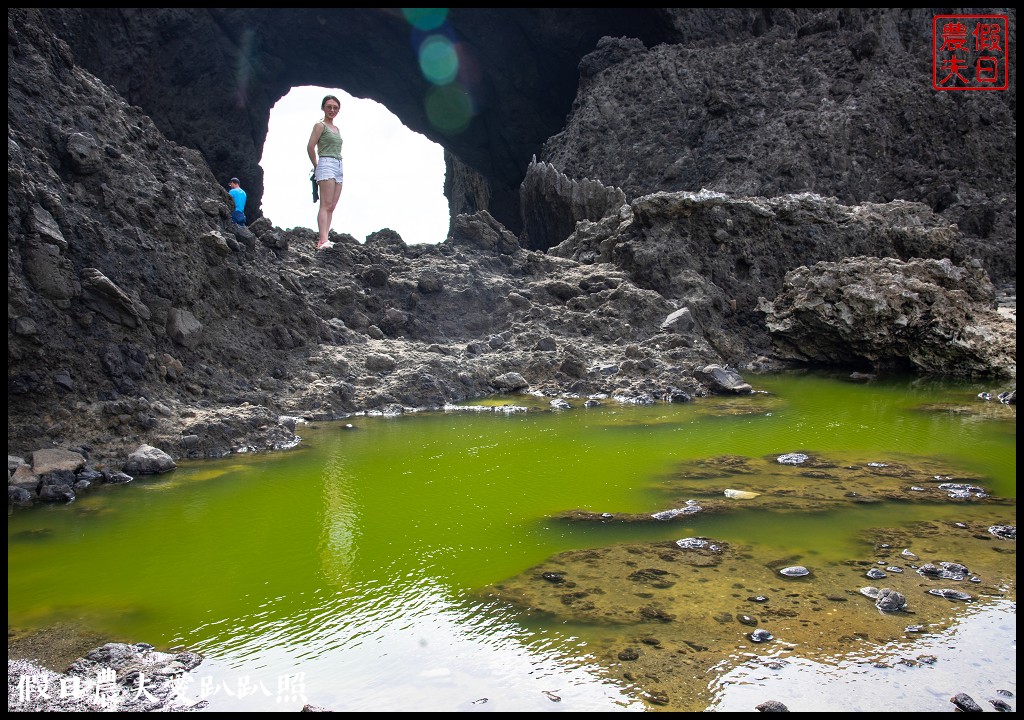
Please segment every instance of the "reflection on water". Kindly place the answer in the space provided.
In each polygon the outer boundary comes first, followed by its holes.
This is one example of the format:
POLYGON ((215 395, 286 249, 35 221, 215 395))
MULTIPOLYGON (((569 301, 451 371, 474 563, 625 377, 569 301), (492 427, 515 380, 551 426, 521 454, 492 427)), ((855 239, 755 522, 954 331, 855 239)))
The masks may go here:
MULTIPOLYGON (((863 696, 864 708, 917 711, 926 707, 925 693, 940 697, 993 684, 1015 691, 1015 655, 1005 647, 1015 639, 1015 542, 1001 541, 1001 551, 971 564, 975 531, 962 532, 963 545, 937 534, 920 538, 920 527, 961 523, 968 528, 1015 521, 1015 408, 980 402, 976 393, 996 389, 979 384, 893 381, 859 385, 822 376, 752 378, 756 396, 699 400, 683 405, 577 407, 565 412, 440 412, 299 426, 303 444, 291 452, 182 465, 171 474, 100 489, 68 507, 41 507, 9 516, 9 627, 38 627, 70 622, 114 640, 190 648, 207 656, 192 693, 211 702, 211 710, 296 711, 306 702, 337 710, 514 711, 645 710, 616 655, 629 632, 558 616, 525 614, 482 593, 564 552, 629 543, 655 543, 693 536, 713 537, 736 549, 736 577, 724 565, 717 580, 743 587, 709 593, 708 616, 739 610, 714 606, 770 588, 768 564, 778 561, 808 565, 839 588, 860 584, 864 569, 843 564, 874 562, 878 535, 986 570, 985 586, 999 585, 1002 601, 943 607, 943 622, 908 646, 867 648, 856 642, 832 661, 791 650, 777 669, 747 659, 740 650, 714 667, 690 646, 726 647, 739 626, 710 622, 662 638, 690 668, 694 699, 717 710, 750 709, 786 688, 791 710, 817 709, 821 695, 863 696), (923 459, 943 472, 983 486, 998 502, 872 498, 872 503, 849 502, 849 492, 864 494, 856 466, 923 459), (710 510, 681 524, 564 522, 560 515, 575 510, 649 516, 695 498, 710 510), (779 454, 794 452, 828 459, 834 466, 808 478, 765 471, 779 454), (728 479, 698 477, 697 468, 719 457, 745 458, 728 479), (923 687, 860 693, 860 677, 890 684, 906 675, 923 687), (988 648, 1005 660, 993 671, 972 648, 988 648), (913 668, 900 659, 930 653, 941 662, 913 668), (756 496, 726 495, 723 489, 756 491, 756 496), (889 672, 870 666, 881 658, 889 672)), ((857 597, 853 618, 871 614, 871 602, 857 597)), ((515 405, 548 406, 535 398, 513 398, 515 405)))
POLYGON ((796 657, 779 658, 783 653, 752 654, 710 684, 715 698, 707 710, 717 712, 747 712, 768 699, 785 698, 784 704, 793 712, 834 712, 838 701, 845 712, 874 712, 880 708, 907 709, 916 712, 953 712, 950 696, 964 691, 986 710, 991 699, 999 699, 1015 705, 1016 686, 1015 663, 1007 663, 1016 653, 1015 603, 997 602, 992 605, 967 607, 958 621, 947 630, 925 635, 911 645, 896 643, 873 648, 871 652, 850 653, 836 658, 830 663, 796 657))
POLYGON ((320 555, 325 577, 332 579, 342 588, 350 570, 355 565, 358 546, 357 541, 360 527, 359 506, 352 490, 353 478, 348 469, 346 459, 341 447, 337 445, 325 460, 322 473, 323 514, 318 523, 323 534, 320 546, 320 555))
MULTIPOLYGON (((211 702, 210 710, 268 711, 268 701, 290 677, 301 679, 303 701, 340 711, 584 711, 643 710, 642 705, 613 683, 601 681, 601 670, 587 661, 584 642, 558 633, 535 637, 518 625, 510 614, 490 610, 484 615, 428 578, 400 578, 383 587, 350 588, 348 593, 324 594, 311 599, 304 614, 264 622, 239 618, 236 626, 251 628, 248 632, 211 638, 194 649, 217 659, 200 667, 199 682, 223 691, 203 696, 199 687, 193 689, 195 699, 203 697, 211 702), (223 689, 236 689, 240 680, 246 685, 267 687, 271 695, 260 692, 242 698, 223 689), (551 693, 569 701, 554 707, 551 693)), ((279 709, 295 711, 294 702, 279 709)))

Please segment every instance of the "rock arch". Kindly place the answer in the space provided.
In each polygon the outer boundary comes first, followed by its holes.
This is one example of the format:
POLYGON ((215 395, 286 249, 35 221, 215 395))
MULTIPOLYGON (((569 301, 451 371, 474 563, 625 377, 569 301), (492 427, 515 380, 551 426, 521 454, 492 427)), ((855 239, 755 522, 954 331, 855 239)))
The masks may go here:
MULTIPOLYGON (((476 114, 463 132, 444 133, 429 121, 424 101, 432 86, 420 70, 415 46, 425 34, 413 28, 397 8, 252 9, 248 8, 43 8, 53 31, 68 43, 78 63, 115 88, 128 102, 142 108, 168 138, 201 151, 218 179, 239 175, 250 194, 249 215, 258 217, 264 180, 259 164, 272 106, 296 85, 332 86, 382 103, 412 129, 445 147, 448 170, 445 191, 452 215, 485 209, 514 232, 520 231, 519 187, 532 157, 544 141, 562 127, 578 87, 578 63, 605 34, 629 35, 651 45, 668 39, 672 31, 661 9, 451 8, 441 29, 458 47, 464 83, 476 114)), ((297 152, 301 152, 306 138, 296 138, 297 152)))

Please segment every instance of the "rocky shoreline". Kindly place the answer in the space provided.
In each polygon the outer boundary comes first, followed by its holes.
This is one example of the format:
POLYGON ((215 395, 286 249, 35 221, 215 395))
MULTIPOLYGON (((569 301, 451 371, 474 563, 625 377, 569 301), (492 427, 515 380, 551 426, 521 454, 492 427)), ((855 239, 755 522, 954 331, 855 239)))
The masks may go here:
POLYGON ((144 643, 133 644, 107 643, 92 650, 73 662, 64 673, 57 673, 32 660, 12 658, 9 649, 8 672, 8 712, 185 712, 201 710, 208 703, 183 699, 185 679, 189 679, 188 673, 200 665, 202 658, 191 653, 163 653, 144 643))
MULTIPOLYGON (((440 408, 503 393, 530 393, 551 403, 571 398, 601 397, 624 403, 684 402, 714 394, 748 394, 757 372, 835 365, 840 357, 862 356, 855 366, 871 371, 907 371, 905 356, 919 372, 989 378, 992 398, 1015 404, 1015 291, 997 293, 980 267, 936 261, 859 258, 813 267, 819 290, 811 291, 801 270, 790 274, 773 303, 761 300, 773 337, 753 324, 727 336, 722 331, 740 317, 709 295, 682 308, 609 263, 586 263, 519 248, 515 240, 485 216, 460 218, 452 238, 437 246, 407 246, 393 233, 382 231, 361 244, 349 236, 336 236, 336 246, 315 256, 305 230, 284 231, 265 222, 233 231, 241 239, 227 258, 281 278, 302 278, 304 299, 328 317, 317 319, 315 338, 300 341, 292 325, 273 328, 295 348, 251 350, 253 371, 249 376, 209 365, 199 353, 187 365, 173 355, 146 356, 139 347, 105 345, 98 372, 83 369, 68 387, 56 383, 53 396, 39 395, 42 386, 14 397, 9 418, 9 507, 24 507, 38 501, 66 502, 95 484, 129 482, 134 475, 169 471, 177 460, 225 457, 233 453, 283 451, 297 444, 296 427, 305 422, 345 419, 360 414, 400 414, 440 408), (68 389, 109 398, 67 405, 68 389), (852 297, 871 298, 871 311, 848 316, 852 297), (909 345, 905 329, 908 325, 915 328, 909 345)), ((209 344, 211 353, 252 346, 260 336, 213 335, 199 325, 170 326, 182 358, 209 344)), ((682 206, 712 212, 720 206, 747 203, 713 198, 694 206, 693 197, 654 198, 669 216, 682 206)), ((581 229, 575 236, 579 249, 591 246, 596 230, 581 229)), ((831 201, 804 199, 809 208, 830 206, 831 201)), ((652 270, 665 258, 651 255, 652 270)), ((623 211, 635 215, 643 201, 623 211)))
MULTIPOLYGON (((580 105, 568 131, 547 148, 561 163, 526 162, 520 195, 524 232, 515 235, 486 210, 453 214, 448 236, 433 245, 409 245, 387 227, 363 239, 334 232, 334 247, 318 254, 313 230, 277 228, 265 215, 244 228, 229 221, 229 196, 200 152, 167 139, 151 118, 76 63, 73 51, 48 25, 46 13, 14 9, 9 52, 8 445, 11 499, 22 505, 33 486, 58 486, 43 499, 66 502, 76 483, 123 482, 130 456, 148 445, 175 461, 285 449, 294 443, 296 423, 442 407, 502 393, 527 392, 552 400, 599 395, 625 402, 674 402, 750 388, 742 373, 825 366, 860 373, 900 372, 991 379, 993 396, 1016 390, 1015 323, 1000 312, 999 296, 1015 296, 1015 272, 978 258, 1013 241, 996 222, 986 231, 1004 234, 982 242, 926 203, 900 200, 851 204, 807 190, 769 197, 707 190, 663 189, 664 177, 632 178, 628 194, 613 182, 632 155, 600 169, 596 180, 565 174, 598 94, 614 96, 638 63, 657 68, 687 55, 680 48, 643 52, 635 43, 601 42, 581 78, 580 105), (35 453, 57 449, 82 456, 72 467, 33 467, 35 453), (38 122, 38 97, 49 97, 46 123, 38 122)), ((960 211, 1005 216, 1013 199, 978 194, 960 211)), ((985 129, 996 143, 1007 133, 985 129)))

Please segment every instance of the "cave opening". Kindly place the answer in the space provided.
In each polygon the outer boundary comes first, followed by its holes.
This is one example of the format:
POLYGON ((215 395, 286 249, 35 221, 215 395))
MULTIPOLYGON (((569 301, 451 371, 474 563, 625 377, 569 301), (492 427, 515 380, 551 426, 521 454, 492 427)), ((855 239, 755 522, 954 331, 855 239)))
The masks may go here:
POLYGON ((323 116, 320 106, 325 95, 338 96, 342 108, 334 123, 341 129, 344 185, 332 228, 336 232, 349 233, 362 243, 370 233, 386 228, 397 231, 407 244, 435 244, 445 240, 449 226, 449 205, 444 193, 445 167, 443 147, 402 124, 401 120, 383 105, 372 100, 352 96, 342 90, 313 86, 294 87, 273 106, 260 164, 264 174, 262 212, 276 227, 316 229, 317 204, 312 200, 311 167, 306 148, 313 127, 323 116))

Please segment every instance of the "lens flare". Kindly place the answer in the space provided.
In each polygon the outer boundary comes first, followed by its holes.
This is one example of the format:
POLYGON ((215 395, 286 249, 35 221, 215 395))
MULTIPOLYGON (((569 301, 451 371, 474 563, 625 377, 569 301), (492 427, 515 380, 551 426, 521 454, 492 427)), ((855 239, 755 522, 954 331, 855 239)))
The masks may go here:
POLYGON ((252 77, 254 76, 255 50, 255 31, 248 27, 242 33, 239 45, 236 70, 236 83, 237 89, 235 98, 237 106, 240 108, 248 106, 248 99, 252 77))
POLYGON ((402 12, 407 22, 417 29, 423 31, 429 31, 435 29, 443 24, 446 20, 448 12, 448 8, 402 8, 402 12))
POLYGON ((450 135, 463 132, 469 125, 475 113, 474 103, 469 89, 462 83, 466 81, 460 55, 460 48, 453 30, 447 23, 448 8, 402 8, 402 14, 411 26, 411 43, 416 49, 420 69, 425 79, 433 86, 428 90, 424 103, 428 119, 437 130, 450 135))
POLYGON ((444 85, 454 80, 459 70, 459 59, 454 45, 450 40, 437 34, 427 37, 420 46, 419 53, 419 62, 421 70, 427 80, 437 85, 444 85))
POLYGON ((470 96, 466 89, 459 83, 451 83, 443 86, 431 88, 426 99, 426 110, 428 118, 433 126, 442 132, 450 135, 459 133, 467 128, 473 116, 474 112, 470 96))

